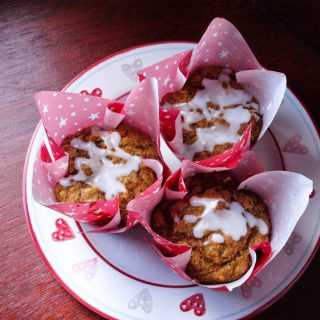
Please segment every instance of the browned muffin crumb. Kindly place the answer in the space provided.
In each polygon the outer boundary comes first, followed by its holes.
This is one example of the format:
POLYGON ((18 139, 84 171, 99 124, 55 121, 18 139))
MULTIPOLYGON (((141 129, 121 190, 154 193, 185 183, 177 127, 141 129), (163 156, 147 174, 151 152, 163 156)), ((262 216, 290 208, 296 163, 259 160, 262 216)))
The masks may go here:
MULTIPOLYGON (((198 90, 203 90, 202 81, 204 78, 212 80, 218 78, 223 69, 223 68, 215 66, 207 66, 196 71, 189 78, 181 91, 172 92, 165 95, 161 101, 161 105, 168 103, 172 105, 176 104, 185 103, 193 99, 198 90)), ((183 129, 183 143, 190 145, 194 143, 197 139, 196 128, 208 128, 219 123, 220 125, 228 127, 230 125, 224 118, 215 118, 209 121, 205 119, 198 121, 190 126, 190 130, 183 129)), ((242 135, 250 123, 252 124, 251 133, 251 142, 252 144, 256 142, 260 133, 262 125, 262 116, 252 107, 249 106, 245 108, 248 109, 251 114, 250 122, 241 124, 237 134, 242 135)), ((194 155, 193 160, 200 160, 208 158, 224 152, 232 147, 233 143, 215 144, 213 151, 205 151, 199 152, 194 155)), ((222 84, 227 87, 229 86, 235 89, 244 90, 244 88, 236 81, 235 72, 229 73, 230 81, 222 84)), ((220 106, 209 101, 206 107, 219 110, 220 106)), ((251 103, 258 104, 258 101, 253 97, 251 103)), ((233 105, 228 108, 235 108, 239 105, 233 105)), ((200 109, 198 112, 202 113, 200 109)), ((182 116, 182 123, 184 120, 182 116)))
MULTIPOLYGON (((214 284, 225 283, 237 280, 248 270, 251 264, 251 258, 248 250, 249 246, 255 245, 265 241, 269 241, 271 228, 270 221, 266 206, 260 198, 252 192, 239 190, 235 189, 236 182, 225 175, 203 174, 187 179, 186 184, 191 192, 184 199, 175 201, 163 201, 154 211, 151 220, 151 225, 152 229, 165 238, 175 243, 192 246, 192 250, 191 257, 186 269, 186 273, 192 278, 201 283, 206 284, 214 284), (199 239, 194 237, 193 232, 193 228, 196 223, 188 223, 183 220, 184 215, 191 215, 200 216, 203 211, 203 207, 194 207, 189 204, 190 198, 195 195, 208 198, 222 198, 228 202, 235 201, 239 203, 247 211, 253 214, 255 217, 260 218, 267 224, 269 231, 268 235, 262 235, 256 227, 251 228, 247 227, 247 234, 238 241, 233 240, 230 236, 225 235, 219 230, 214 232, 224 235, 225 240, 223 243, 219 243, 210 241, 206 244, 204 244, 210 237, 213 232, 209 231, 206 232, 204 237, 199 239)), ((217 208, 224 209, 224 204, 220 201, 217 208)))
MULTIPOLYGON (((121 219, 120 227, 124 226, 126 221, 127 215, 126 207, 129 202, 140 194, 156 181, 156 175, 152 170, 141 163, 137 172, 133 171, 127 176, 120 177, 119 180, 124 184, 126 191, 119 194, 118 196, 120 209, 121 219)), ((128 153, 144 158, 156 159, 158 158, 156 146, 149 136, 136 129, 126 124, 121 123, 116 129, 112 130, 117 132, 121 135, 121 140, 119 146, 128 153)), ((98 200, 105 200, 105 193, 96 187, 80 181, 72 181, 72 186, 66 187, 57 183, 54 189, 56 197, 59 202, 90 202, 98 200)), ((89 158, 87 151, 76 149, 71 146, 71 141, 75 138, 79 138, 85 142, 94 141, 98 148, 107 148, 100 136, 91 132, 91 128, 86 128, 73 135, 67 136, 63 141, 61 146, 69 155, 68 171, 66 177, 77 173, 75 166, 75 158, 80 157, 89 158)), ((88 177, 92 174, 90 166, 82 166, 81 168, 88 177)), ((110 159, 113 163, 125 163, 126 160, 111 156, 110 159)))

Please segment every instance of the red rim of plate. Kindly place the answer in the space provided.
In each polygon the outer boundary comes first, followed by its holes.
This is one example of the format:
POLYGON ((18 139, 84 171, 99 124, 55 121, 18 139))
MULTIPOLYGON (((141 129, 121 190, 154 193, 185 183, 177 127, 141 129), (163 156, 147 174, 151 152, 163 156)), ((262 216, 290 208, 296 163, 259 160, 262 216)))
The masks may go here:
MULTIPOLYGON (((32 146, 41 124, 41 121, 39 121, 29 144, 24 165, 23 174, 22 198, 26 218, 29 231, 32 237, 34 243, 41 257, 49 269, 56 279, 65 290, 81 303, 96 313, 111 320, 117 320, 117 319, 99 310, 84 300, 71 289, 68 286, 60 277, 56 272, 53 267, 47 259, 41 248, 36 235, 31 224, 27 200, 26 182, 29 159, 32 146)), ((311 262, 320 246, 320 238, 319 236, 317 243, 308 259, 299 272, 291 282, 275 296, 263 305, 241 319, 248 319, 266 309, 277 301, 288 292, 288 291, 299 279, 305 271, 311 262)), ((130 51, 148 46, 172 43, 186 43, 195 44, 195 42, 189 41, 161 41, 163 42, 158 42, 139 45, 122 50, 107 56, 86 68, 68 83, 61 91, 64 91, 73 83, 84 74, 97 65, 113 57, 130 51)), ((317 132, 320 139, 320 131, 310 113, 302 101, 288 86, 288 88, 304 109, 317 132)))

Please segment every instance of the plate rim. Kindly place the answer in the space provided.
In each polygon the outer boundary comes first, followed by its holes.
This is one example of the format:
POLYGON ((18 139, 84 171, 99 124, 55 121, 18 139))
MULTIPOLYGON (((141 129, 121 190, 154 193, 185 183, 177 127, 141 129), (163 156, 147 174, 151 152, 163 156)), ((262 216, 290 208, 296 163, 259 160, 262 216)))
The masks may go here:
MULTIPOLYGON (((45 264, 61 286, 74 298, 82 304, 97 314, 102 316, 111 320, 119 320, 98 309, 83 299, 63 281, 48 260, 45 254, 41 248, 31 222, 27 199, 27 192, 26 188, 27 176, 27 172, 31 150, 35 139, 43 121, 39 120, 31 138, 27 151, 24 163, 22 187, 22 199, 24 211, 29 232, 37 250, 45 264)), ((281 290, 278 294, 255 310, 241 318, 242 320, 249 319, 265 310, 280 299, 282 297, 293 287, 304 273, 310 264, 317 252, 320 246, 320 234, 312 252, 303 266, 294 278, 290 281, 286 287, 281 290)), ((118 55, 123 54, 138 49, 149 46, 171 44, 197 44, 193 41, 172 40, 168 41, 163 41, 147 43, 134 46, 117 51, 101 59, 90 65, 80 72, 61 89, 61 91, 65 91, 78 79, 83 75, 96 66, 107 60, 118 55)), ((316 132, 320 141, 320 129, 310 112, 297 94, 292 90, 287 83, 287 88, 294 97, 304 109, 316 132)))

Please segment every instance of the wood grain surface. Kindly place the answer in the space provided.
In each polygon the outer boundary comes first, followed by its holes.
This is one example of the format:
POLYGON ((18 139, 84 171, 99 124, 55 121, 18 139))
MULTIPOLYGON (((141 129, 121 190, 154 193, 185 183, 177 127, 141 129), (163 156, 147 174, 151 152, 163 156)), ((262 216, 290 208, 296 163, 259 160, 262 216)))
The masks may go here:
MULTIPOLYGON (((0 319, 100 319, 100 317, 82 305, 64 290, 55 279, 42 260, 33 243, 26 224, 21 195, 23 166, 28 144, 39 119, 39 115, 33 103, 33 94, 40 90, 59 90, 83 69, 100 59, 119 50, 140 44, 166 40, 198 40, 214 16, 222 16, 233 22, 245 37, 261 63, 268 68, 286 73, 289 85, 304 102, 319 126, 320 76, 319 42, 311 40, 316 37, 319 41, 319 25, 320 15, 318 2, 296 1, 195 1, 47 1, 42 4, 38 1, 1 0, 0 5, 0 157, 0 252, 1 256, 0 273, 0 319), (288 11, 289 15, 284 17, 286 7, 297 9, 288 11), (301 28, 294 22, 299 21, 301 28)), ((288 293, 272 306, 254 318, 258 319, 320 319, 319 287, 320 281, 319 264, 320 260, 318 255, 301 278, 288 293)))

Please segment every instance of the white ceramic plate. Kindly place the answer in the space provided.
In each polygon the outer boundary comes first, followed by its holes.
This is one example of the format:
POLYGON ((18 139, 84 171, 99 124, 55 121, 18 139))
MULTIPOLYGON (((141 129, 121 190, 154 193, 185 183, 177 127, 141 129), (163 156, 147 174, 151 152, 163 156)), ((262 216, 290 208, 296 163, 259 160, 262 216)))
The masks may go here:
MULTIPOLYGON (((83 234, 78 231, 87 228, 62 215, 35 203, 32 194, 32 174, 33 164, 43 138, 43 126, 39 123, 32 139, 26 159, 24 175, 24 201, 26 215, 31 233, 37 247, 45 261, 58 280, 71 295, 96 312, 108 318, 127 319, 221 319, 238 319, 255 313, 262 310, 278 299, 298 278, 306 268, 317 249, 320 230, 320 191, 313 196, 308 207, 284 249, 254 280, 230 293, 212 291, 192 285, 175 274, 162 263, 144 241, 145 231, 138 226, 123 234, 114 235, 98 234, 83 234), (186 312, 180 308, 182 301, 197 293, 203 300, 204 314, 200 317, 195 315, 194 310, 186 312), (71 233, 70 239, 62 241, 53 241, 52 235, 61 225, 62 218, 62 226, 67 225, 71 233)), ((301 173, 314 180, 315 189, 319 191, 320 181, 320 142, 315 126, 302 105, 290 90, 287 90, 283 103, 270 129, 254 149, 270 169, 283 169, 301 173)), ((176 42, 146 45, 124 51, 106 58, 85 70, 64 89, 69 92, 91 91, 95 88, 101 88, 104 97, 115 99, 127 92, 135 85, 136 72, 140 69, 179 52, 192 48, 194 44, 176 42)), ((171 159, 170 153, 167 148, 164 153, 171 159)), ((172 167, 176 167, 177 162, 171 162, 172 167)))

